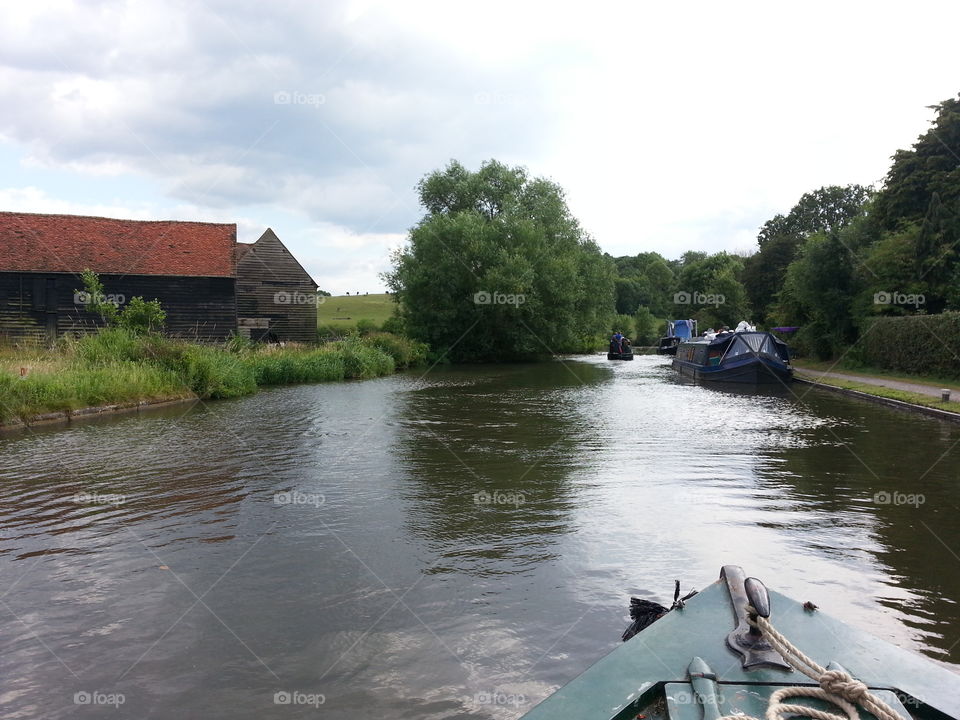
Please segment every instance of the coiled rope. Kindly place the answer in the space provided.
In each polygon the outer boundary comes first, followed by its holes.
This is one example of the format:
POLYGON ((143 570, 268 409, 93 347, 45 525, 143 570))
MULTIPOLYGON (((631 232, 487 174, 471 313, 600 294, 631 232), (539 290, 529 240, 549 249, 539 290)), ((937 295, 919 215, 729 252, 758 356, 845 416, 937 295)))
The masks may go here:
MULTIPOLYGON (((799 686, 782 688, 771 694, 764 720, 783 720, 790 715, 800 715, 818 720, 860 720, 857 705, 871 713, 879 720, 905 720, 894 709, 870 692, 866 685, 843 671, 826 669, 804 653, 773 627, 768 618, 758 617, 754 608, 748 607, 748 622, 762 631, 764 637, 792 668, 818 683, 820 687, 809 687, 799 686), (808 706, 781 702, 790 697, 805 697, 823 700, 843 710, 845 716, 812 708, 808 706)), ((718 720, 759 720, 745 715, 726 715, 718 720)))

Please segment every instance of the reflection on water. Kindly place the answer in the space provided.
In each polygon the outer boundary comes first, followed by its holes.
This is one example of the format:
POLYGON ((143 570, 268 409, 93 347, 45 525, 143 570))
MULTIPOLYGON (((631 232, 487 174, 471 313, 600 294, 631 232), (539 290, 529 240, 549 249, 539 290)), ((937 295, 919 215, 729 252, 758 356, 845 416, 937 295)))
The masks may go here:
POLYGON ((4 579, 0 707, 4 717, 316 717, 356 716, 513 718, 614 647, 624 626, 629 593, 666 601, 677 577, 687 589, 712 582, 722 563, 739 563, 772 586, 889 640, 951 665, 960 662, 960 561, 956 544, 960 427, 802 388, 772 393, 733 392, 679 382, 661 358, 644 357, 619 365, 601 357, 528 366, 450 368, 359 383, 283 388, 245 399, 0 439, 0 567, 4 579), (94 704, 112 694, 124 697, 118 709, 94 704))

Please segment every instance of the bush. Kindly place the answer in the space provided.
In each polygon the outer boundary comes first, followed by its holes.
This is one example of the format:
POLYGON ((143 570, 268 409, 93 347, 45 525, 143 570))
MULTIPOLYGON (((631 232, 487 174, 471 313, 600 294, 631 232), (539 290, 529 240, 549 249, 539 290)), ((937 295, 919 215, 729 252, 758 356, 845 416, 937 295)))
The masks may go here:
POLYGON ((372 319, 362 318, 356 322, 356 328, 360 335, 368 335, 375 332, 379 332, 380 328, 372 319))
POLYGON ((960 312, 949 312, 940 314, 874 318, 866 320, 862 325, 860 338, 851 354, 854 360, 868 366, 915 374, 945 377, 960 377, 960 312))
POLYGON ((426 344, 413 341, 396 335, 385 333, 377 333, 364 338, 364 343, 381 351, 392 357, 397 368, 406 368, 417 365, 423 364, 426 360, 428 348, 426 344))
POLYGON ((382 324, 381 329, 382 332, 402 336, 406 336, 406 330, 404 322, 398 313, 395 310, 393 315, 392 315, 382 324))
POLYGON ((158 300, 144 301, 142 297, 136 296, 118 313, 116 320, 120 326, 134 333, 152 333, 163 328, 166 318, 166 314, 158 300))

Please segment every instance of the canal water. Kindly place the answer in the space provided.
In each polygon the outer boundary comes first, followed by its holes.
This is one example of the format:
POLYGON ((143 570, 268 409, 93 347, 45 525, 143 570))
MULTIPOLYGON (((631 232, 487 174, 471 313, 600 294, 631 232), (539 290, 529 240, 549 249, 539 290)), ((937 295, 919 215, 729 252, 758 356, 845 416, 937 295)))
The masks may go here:
POLYGON ((631 594, 670 604, 674 578, 685 590, 710 584, 724 563, 737 563, 769 585, 878 636, 960 670, 959 426, 800 387, 777 393, 732 392, 682 383, 658 356, 615 365, 598 356, 533 365, 438 368, 370 381, 280 388, 242 399, 0 438, 0 646, 0 714, 5 718, 514 718, 618 645, 631 594))

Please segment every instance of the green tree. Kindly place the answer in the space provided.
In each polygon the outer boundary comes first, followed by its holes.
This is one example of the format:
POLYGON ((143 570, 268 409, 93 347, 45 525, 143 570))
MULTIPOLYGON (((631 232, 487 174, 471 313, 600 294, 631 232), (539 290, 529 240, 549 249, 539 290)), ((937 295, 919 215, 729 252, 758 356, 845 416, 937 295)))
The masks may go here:
POLYGON ((875 221, 880 231, 890 231, 905 223, 922 221, 927 214, 933 193, 937 193, 944 206, 955 208, 960 196, 960 99, 954 97, 930 108, 937 112, 931 128, 919 138, 910 150, 899 150, 895 153, 882 190, 878 195, 875 211, 875 221))
POLYGON ((425 176, 418 185, 420 200, 427 213, 411 231, 408 245, 393 255, 394 268, 383 276, 399 304, 403 325, 411 337, 428 343, 435 354, 457 361, 491 361, 530 358, 552 352, 566 352, 590 348, 607 326, 614 307, 614 265, 599 250, 570 213, 561 188, 548 180, 528 177, 526 171, 489 160, 473 173, 454 160, 444 169, 425 176))
POLYGON ((679 291, 675 294, 673 315, 684 315, 697 318, 700 325, 705 329, 711 325, 724 324, 734 327, 741 320, 748 319, 749 311, 745 289, 738 278, 743 268, 742 260, 738 256, 723 252, 712 255, 701 253, 685 253, 683 265, 679 277, 679 291), (701 317, 701 311, 706 311, 701 317))
POLYGON ((104 324, 109 325, 116 319, 119 309, 116 303, 108 301, 103 284, 97 273, 89 269, 85 269, 79 274, 84 286, 84 290, 74 290, 75 294, 82 297, 89 312, 99 315, 104 324))
POLYGON ((669 262, 656 252, 644 252, 634 256, 613 257, 619 276, 616 281, 616 309, 619 314, 634 314, 640 306, 647 307, 655 316, 665 318, 674 316, 673 297, 676 290, 676 276, 669 262))
POLYGON ((656 344, 660 336, 659 327, 662 323, 650 310, 649 308, 640 306, 634 315, 635 336, 634 341, 634 345, 644 345, 648 346, 656 344))
POLYGON ((783 289, 780 294, 781 311, 791 324, 801 325, 797 340, 803 349, 823 359, 831 358, 841 353, 855 340, 857 332, 853 319, 852 307, 859 288, 850 251, 836 234, 817 233, 806 240, 797 257, 788 267, 783 289))
POLYGON ((838 233, 865 216, 872 193, 864 186, 853 184, 845 186, 826 186, 804 194, 786 216, 779 214, 762 225, 757 239, 759 251, 745 259, 742 280, 757 320, 761 322, 768 321, 776 296, 783 284, 788 265, 795 259, 799 248, 807 238, 816 233, 838 233))
POLYGON ((120 311, 117 318, 117 324, 126 329, 137 334, 157 332, 163 328, 166 318, 166 314, 158 300, 146 301, 140 296, 135 296, 120 311))

